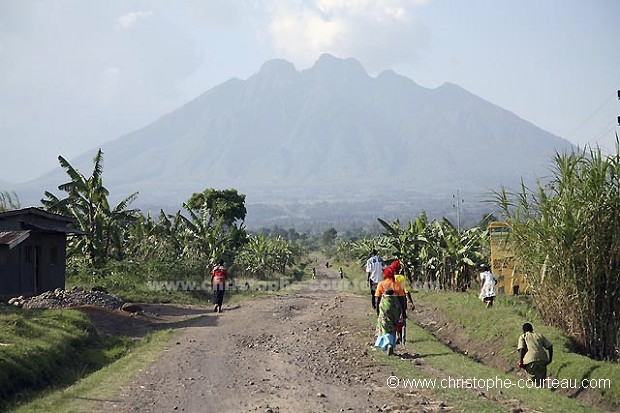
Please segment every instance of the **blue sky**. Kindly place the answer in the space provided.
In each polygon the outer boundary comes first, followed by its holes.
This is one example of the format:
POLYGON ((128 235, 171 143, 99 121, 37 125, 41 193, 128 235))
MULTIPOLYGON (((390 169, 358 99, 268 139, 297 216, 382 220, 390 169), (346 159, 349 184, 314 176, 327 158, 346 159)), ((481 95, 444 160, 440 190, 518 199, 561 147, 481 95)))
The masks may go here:
POLYGON ((323 53, 358 59, 372 76, 390 68, 431 89, 447 82, 455 83, 547 130, 580 145, 589 142, 613 150, 620 105, 616 92, 620 88, 619 1, 531 0, 512 1, 488 0, 183 0, 175 1, 153 0, 54 0, 0 0, 0 138, 2 145, 0 181, 21 182, 32 179, 57 166, 57 155, 71 158, 146 125, 231 77, 248 78, 270 58, 289 59, 300 71, 309 67, 323 53))

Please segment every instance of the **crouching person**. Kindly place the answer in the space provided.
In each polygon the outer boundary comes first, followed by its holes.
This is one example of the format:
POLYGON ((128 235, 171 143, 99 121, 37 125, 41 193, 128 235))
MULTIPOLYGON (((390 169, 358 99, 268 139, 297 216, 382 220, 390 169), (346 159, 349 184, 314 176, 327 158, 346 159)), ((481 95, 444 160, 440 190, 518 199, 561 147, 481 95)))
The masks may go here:
POLYGON ((531 378, 535 383, 537 387, 542 387, 547 376, 547 366, 552 362, 553 354, 553 346, 543 335, 533 332, 533 326, 529 323, 525 323, 522 327, 523 334, 519 337, 517 349, 520 357, 518 364, 518 368, 524 368, 531 378))

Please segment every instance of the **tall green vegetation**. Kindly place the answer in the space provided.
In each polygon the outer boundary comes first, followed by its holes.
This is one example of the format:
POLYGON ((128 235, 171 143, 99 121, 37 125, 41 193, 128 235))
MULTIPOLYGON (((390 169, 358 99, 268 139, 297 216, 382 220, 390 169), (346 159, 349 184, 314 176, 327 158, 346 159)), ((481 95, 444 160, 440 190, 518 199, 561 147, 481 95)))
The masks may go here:
POLYGON ((469 288, 472 276, 475 272, 475 266, 484 260, 483 245, 486 240, 486 232, 479 227, 474 227, 468 230, 460 231, 447 219, 429 221, 424 211, 413 221, 409 221, 404 228, 398 221, 391 223, 378 219, 386 230, 385 235, 392 246, 392 253, 399 258, 406 274, 411 276, 413 280, 426 285, 432 285, 440 289, 447 289, 463 291, 469 288))
MULTIPOLYGON (((126 207, 138 196, 136 192, 111 209, 108 199, 109 192, 103 185, 103 154, 100 149, 93 160, 94 166, 90 176, 83 175, 61 156, 59 161, 71 180, 58 188, 68 194, 63 199, 47 191, 42 202, 47 210, 75 218, 79 226, 86 234, 69 242, 70 271, 86 281, 94 277, 98 283, 109 277, 106 284, 131 294, 131 289, 150 281, 171 280, 193 280, 199 283, 208 277, 208 270, 220 259, 224 259, 234 274, 265 278, 276 272, 284 273, 286 268, 294 264, 301 251, 294 243, 279 237, 248 236, 243 225, 246 216, 245 197, 234 189, 219 190, 211 188, 193 194, 183 205, 184 210, 171 215, 161 210, 156 218, 126 207)), ((11 202, 11 197, 7 195, 4 199, 11 202)))
POLYGON ((15 192, 4 191, 0 191, 0 212, 4 212, 9 210, 20 209, 20 202, 18 197, 15 192))
POLYGON ((236 265, 241 275, 262 279, 267 278, 275 273, 285 274, 287 267, 294 265, 296 261, 302 254, 302 249, 298 244, 286 240, 279 236, 273 237, 267 237, 263 234, 254 235, 252 234, 248 236, 248 241, 240 251, 236 260, 236 265))
POLYGON ((511 228, 511 238, 517 259, 525 273, 540 314, 545 321, 562 329, 575 337, 585 353, 596 359, 617 359, 620 321, 620 151, 616 144, 616 153, 610 156, 603 155, 600 149, 587 148, 580 152, 556 155, 549 182, 539 182, 533 191, 523 185, 519 191, 510 193, 503 189, 495 195, 511 228))
POLYGON ((224 259, 229 262, 234 261, 236 253, 247 241, 247 235, 243 226, 243 222, 246 216, 245 195, 239 193, 234 189, 218 190, 209 188, 200 193, 194 193, 184 205, 189 217, 181 214, 177 214, 184 224, 186 237, 184 244, 184 254, 190 258, 206 259, 209 265, 213 265, 218 259, 224 259))
POLYGON ((469 288, 473 276, 476 272, 475 267, 489 257, 485 247, 488 241, 487 232, 479 226, 460 231, 446 218, 430 221, 423 211, 416 219, 403 225, 399 221, 387 222, 381 219, 378 220, 385 230, 382 235, 353 242, 348 242, 338 246, 343 255, 353 256, 362 266, 374 248, 385 258, 397 257, 401 263, 403 272, 417 283, 432 288, 463 291, 469 288))
POLYGON ((87 258, 90 265, 97 268, 103 266, 108 258, 123 259, 123 234, 126 224, 135 218, 137 211, 126 209, 137 197, 137 192, 124 199, 111 209, 108 199, 109 192, 103 185, 103 153, 100 148, 93 160, 93 170, 90 176, 86 177, 61 156, 57 159, 69 176, 70 181, 59 186, 58 189, 67 193, 66 197, 60 198, 50 192, 46 191, 45 196, 41 201, 45 208, 49 211, 76 218, 80 229, 89 233, 85 236, 79 237, 70 243, 70 252, 83 254, 87 258))

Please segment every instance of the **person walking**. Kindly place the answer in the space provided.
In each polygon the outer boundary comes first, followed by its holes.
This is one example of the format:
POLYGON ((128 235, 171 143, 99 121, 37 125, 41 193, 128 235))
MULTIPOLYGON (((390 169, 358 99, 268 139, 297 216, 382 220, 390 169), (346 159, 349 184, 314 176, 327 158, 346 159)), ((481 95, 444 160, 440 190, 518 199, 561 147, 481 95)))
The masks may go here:
POLYGON ((400 274, 401 266, 399 261, 395 259, 389 266, 393 268, 395 275, 394 277, 396 282, 400 284, 403 288, 405 292, 409 306, 412 311, 415 310, 415 305, 412 298, 411 293, 412 289, 409 280, 407 276, 403 274, 400 274))
POLYGON ((366 262, 366 268, 368 284, 370 288, 372 308, 377 310, 377 306, 376 302, 375 293, 378 285, 383 279, 383 269, 384 263, 383 259, 379 256, 377 250, 373 249, 370 256, 366 262))
POLYGON ((388 351, 388 355, 392 355, 394 350, 399 319, 400 320, 406 321, 406 303, 405 292, 401 284, 396 282, 394 277, 395 275, 394 267, 389 266, 384 269, 384 279, 378 285, 376 291, 377 302, 376 304, 377 322, 376 331, 378 336, 374 346, 388 351))
POLYGON ((480 267, 481 272, 480 273, 479 278, 481 285, 481 290, 479 296, 480 299, 485 303, 487 308, 491 308, 493 305, 494 299, 496 295, 495 286, 497 281, 495 277, 486 264, 481 264, 480 267))
POLYGON ((340 279, 343 279, 344 275, 343 269, 341 266, 339 269, 339 273, 340 279))
POLYGON ((523 334, 519 337, 517 349, 520 357, 517 366, 526 370, 530 377, 535 383, 537 387, 542 387, 547 376, 547 366, 552 362, 553 356, 553 346, 545 337, 538 333, 534 333, 532 324, 528 323, 524 323, 522 327, 523 334))
POLYGON ((212 269, 211 274, 211 285, 213 293, 213 300, 214 306, 213 311, 218 313, 222 313, 222 308, 223 300, 225 292, 226 282, 228 276, 228 272, 224 265, 224 260, 219 260, 216 266, 212 269))

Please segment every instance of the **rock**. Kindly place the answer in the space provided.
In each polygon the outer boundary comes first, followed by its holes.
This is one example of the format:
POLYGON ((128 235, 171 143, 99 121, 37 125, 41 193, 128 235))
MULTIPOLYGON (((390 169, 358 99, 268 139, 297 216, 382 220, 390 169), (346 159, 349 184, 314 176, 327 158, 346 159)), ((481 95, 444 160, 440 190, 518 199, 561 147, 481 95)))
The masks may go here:
POLYGON ((79 287, 75 287, 68 291, 60 289, 45 292, 37 296, 24 300, 24 308, 68 308, 83 305, 92 305, 112 309, 120 309, 124 302, 117 297, 100 291, 86 291, 79 287))
POLYGON ((144 310, 139 305, 131 303, 124 303, 121 307, 122 310, 127 312, 134 313, 142 312, 144 310))

